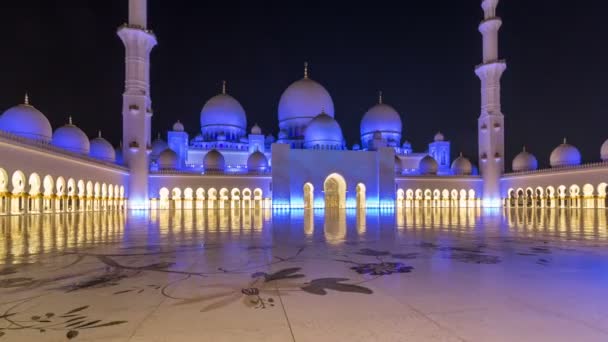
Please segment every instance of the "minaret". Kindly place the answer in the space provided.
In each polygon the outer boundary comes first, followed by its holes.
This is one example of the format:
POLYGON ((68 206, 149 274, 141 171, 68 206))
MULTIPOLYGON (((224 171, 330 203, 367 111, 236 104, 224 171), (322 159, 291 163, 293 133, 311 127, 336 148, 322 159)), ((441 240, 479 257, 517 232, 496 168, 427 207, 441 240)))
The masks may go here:
POLYGON ((478 121, 478 136, 480 171, 483 178, 483 189, 482 198, 484 207, 493 207, 500 206, 500 178, 504 171, 504 117, 501 110, 500 89, 500 82, 502 74, 506 69, 506 62, 499 59, 498 50, 498 32, 503 21, 496 14, 496 10, 499 0, 483 0, 481 6, 484 12, 484 19, 478 27, 483 37, 483 63, 476 67, 475 72, 481 81, 481 112, 478 121))
POLYGON ((147 29, 147 0, 129 0, 129 23, 121 26, 117 32, 125 47, 125 89, 123 95, 123 152, 124 162, 130 169, 128 192, 128 207, 135 209, 145 209, 149 207, 148 184, 148 170, 149 166, 148 153, 151 137, 151 120, 152 114, 150 92, 150 52, 157 43, 156 38, 152 32, 147 29))

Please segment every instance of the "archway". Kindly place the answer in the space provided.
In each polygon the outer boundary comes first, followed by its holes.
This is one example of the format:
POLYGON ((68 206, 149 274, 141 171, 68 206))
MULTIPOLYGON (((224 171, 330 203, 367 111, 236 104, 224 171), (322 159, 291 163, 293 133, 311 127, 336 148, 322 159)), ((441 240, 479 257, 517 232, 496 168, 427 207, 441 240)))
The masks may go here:
POLYGON ((310 183, 305 183, 304 186, 304 208, 308 209, 312 209, 314 206, 314 186, 310 183))
POLYGON ((170 208, 169 199, 169 192, 168 188, 164 187, 162 188, 161 188, 159 192, 160 204, 160 209, 168 209, 170 208))
POLYGON ((40 200, 42 195, 40 191, 41 189, 41 181, 40 176, 36 173, 32 173, 30 176, 28 181, 29 185, 29 194, 28 207, 28 211, 34 213, 40 213, 40 200))
POLYGON ((10 200, 10 194, 8 190, 8 174, 4 169, 0 168, 0 215, 9 213, 9 205, 8 201, 10 200))
POLYGON ((403 203, 405 195, 404 190, 402 189, 398 189, 397 192, 396 196, 397 200, 397 207, 399 208, 403 207, 403 203))
POLYGON ((356 189, 356 207, 359 209, 363 209, 367 207, 366 202, 366 188, 364 184, 362 183, 358 183, 356 189))
POLYGON ((346 183, 343 177, 337 173, 333 173, 327 177, 324 183, 325 201, 325 208, 346 208, 346 183))
POLYGON ((25 201, 26 193, 25 194, 26 179, 25 174, 21 171, 18 170, 13 173, 12 178, 12 186, 13 202, 11 205, 11 213, 16 214, 24 213, 26 210, 26 205, 25 201))
POLYGON ((608 185, 607 183, 600 183, 597 188, 597 192, 598 196, 597 201, 597 207, 600 208, 604 208, 608 207, 606 204, 607 199, 608 185))
POLYGON ((596 206, 594 194, 594 189, 593 185, 589 184, 585 184, 583 187, 583 197, 584 195, 583 206, 585 208, 595 208, 596 206))

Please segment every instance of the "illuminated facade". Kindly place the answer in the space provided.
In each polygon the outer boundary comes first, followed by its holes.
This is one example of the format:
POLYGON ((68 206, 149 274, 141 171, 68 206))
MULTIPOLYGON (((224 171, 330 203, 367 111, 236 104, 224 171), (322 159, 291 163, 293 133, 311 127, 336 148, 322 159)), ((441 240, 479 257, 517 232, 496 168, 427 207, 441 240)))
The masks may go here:
POLYGON ((608 178, 608 142, 602 146, 601 163, 582 165, 579 151, 565 141, 550 155, 551 169, 540 170, 535 156, 525 150, 514 159, 511 173, 504 173, 505 118, 501 110, 500 79, 507 66, 498 54, 498 34, 502 21, 496 14, 497 0, 482 0, 484 19, 479 26, 483 39, 483 59, 474 71, 481 81, 481 109, 478 121, 479 167, 462 155, 452 160, 452 145, 438 132, 426 151, 413 152, 410 142, 403 140, 403 117, 379 95, 378 100, 364 115, 360 125, 360 143, 347 147, 339 121, 340 115, 327 88, 311 78, 307 63, 302 78, 287 86, 278 103, 278 129, 276 137, 248 120, 246 110, 229 92, 225 81, 219 94, 206 101, 200 113, 200 128, 192 138, 178 120, 165 135, 152 140, 152 99, 150 91, 150 53, 158 41, 147 27, 147 0, 129 0, 129 23, 120 27, 117 32, 125 47, 125 85, 122 110, 123 144, 116 149, 99 134, 90 139, 69 117, 68 123, 53 131, 49 120, 32 105, 27 95, 23 103, 7 110, 0 117, 0 214, 133 209, 274 208, 295 208, 494 207, 501 206, 554 208, 565 207, 590 208, 605 207, 608 178))

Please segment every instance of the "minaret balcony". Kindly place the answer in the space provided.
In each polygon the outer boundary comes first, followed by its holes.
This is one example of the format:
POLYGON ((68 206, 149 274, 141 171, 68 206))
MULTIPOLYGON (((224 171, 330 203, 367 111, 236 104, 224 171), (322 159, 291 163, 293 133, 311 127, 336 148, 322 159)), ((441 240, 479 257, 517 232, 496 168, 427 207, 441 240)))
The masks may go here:
POLYGON ((134 153, 138 152, 140 147, 138 143, 135 141, 133 141, 129 143, 129 150, 133 153, 134 153))

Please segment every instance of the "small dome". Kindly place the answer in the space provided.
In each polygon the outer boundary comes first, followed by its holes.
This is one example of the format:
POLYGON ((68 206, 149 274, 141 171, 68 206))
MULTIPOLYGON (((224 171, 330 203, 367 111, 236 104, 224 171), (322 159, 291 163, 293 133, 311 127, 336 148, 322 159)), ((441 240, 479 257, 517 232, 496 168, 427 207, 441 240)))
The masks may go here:
POLYGON ((183 124, 178 120, 179 121, 175 122, 172 128, 173 128, 173 131, 179 132, 183 132, 185 129, 183 124))
POLYGON ((432 156, 428 155, 423 158, 420 161, 418 166, 418 170, 420 174, 427 175, 433 175, 437 174, 438 168, 438 163, 432 156))
POLYGON ((380 102, 369 109, 364 115, 361 121, 360 128, 360 132, 362 137, 366 135, 371 134, 377 131, 384 134, 395 134, 400 137, 402 130, 402 122, 399 113, 391 106, 380 102))
POLYGON ((245 110, 237 100, 231 96, 225 93, 221 93, 208 100, 201 111, 200 117, 201 129, 203 133, 208 130, 225 130, 229 128, 240 130, 242 130, 243 135, 246 132, 247 122, 245 110))
POLYGON ((51 142, 53 133, 50 123, 44 114, 31 105, 29 105, 29 101, 26 94, 25 103, 10 108, 3 113, 0 117, 0 130, 4 131, 23 137, 37 140, 41 140, 45 142, 51 142))
POLYGON ((444 141, 445 137, 444 136, 441 132, 437 132, 434 137, 434 140, 435 142, 444 141))
POLYGON ((262 131, 260 127, 259 127, 257 123, 251 128, 251 134, 254 135, 261 135, 262 133, 262 131))
POLYGON ((469 159, 465 157, 461 153, 459 157, 455 159, 452 163, 451 168, 452 173, 456 175, 471 175, 473 170, 473 166, 469 159))
POLYGON ((524 147, 523 151, 518 154, 513 160, 512 164, 512 168, 514 172, 518 172, 536 170, 538 167, 538 163, 536 157, 532 154, 526 151, 524 147))
POLYGON ((99 132, 98 137, 90 140, 90 150, 89 155, 94 158, 105 161, 112 162, 116 162, 116 153, 112 145, 105 139, 101 136, 101 132, 99 132))
POLYGON ((77 126, 73 125, 71 117, 70 116, 68 124, 65 125, 55 130, 53 134, 52 141, 52 145, 72 152, 85 154, 89 154, 90 150, 90 143, 88 138, 86 134, 81 130, 77 126))
POLYGON ((287 120, 294 119, 300 119, 302 118, 311 120, 323 111, 330 117, 334 117, 334 106, 332 98, 326 89, 319 83, 309 78, 305 70, 305 77, 293 83, 285 90, 281 96, 278 107, 278 118, 280 123, 287 120))
POLYGON ((152 160, 157 159, 160 155, 165 149, 169 148, 168 144, 161 138, 160 133, 152 143, 152 150, 150 156, 152 160))
POLYGON ((247 162, 247 167, 250 172, 262 172, 268 169, 268 159, 263 153, 259 151, 255 151, 248 157, 247 162))
POLYGON ((412 146, 410 142, 406 140, 402 145, 403 148, 407 149, 411 149, 412 146))
POLYGON ((604 161, 608 161, 608 140, 607 140, 602 144, 601 149, 601 160, 604 161))
POLYGON ((401 174, 403 170, 403 164, 401 159, 399 156, 395 155, 394 161, 395 165, 394 164, 395 171, 396 173, 401 174))
POLYGON ((340 149, 343 145, 343 137, 341 128, 337 121, 332 117, 325 113, 321 113, 314 118, 308 125, 305 130, 304 141, 305 148, 340 149))
POLYGON ((553 150, 550 156, 550 163, 551 167, 573 166, 581 164, 581 155, 578 149, 572 145, 567 143, 566 139, 563 140, 565 141, 553 150))
POLYGON ((355 151, 362 149, 361 148, 359 144, 354 144, 352 148, 352 150, 356 150, 355 151))
POLYGON ((179 168, 179 163, 177 154, 172 150, 168 148, 167 148, 161 152, 158 159, 158 164, 161 170, 162 169, 175 169, 179 168))
POLYGON ((225 167, 225 161, 224 157, 220 152, 215 149, 213 149, 206 154, 203 161, 203 166, 205 171, 224 171, 225 167))

